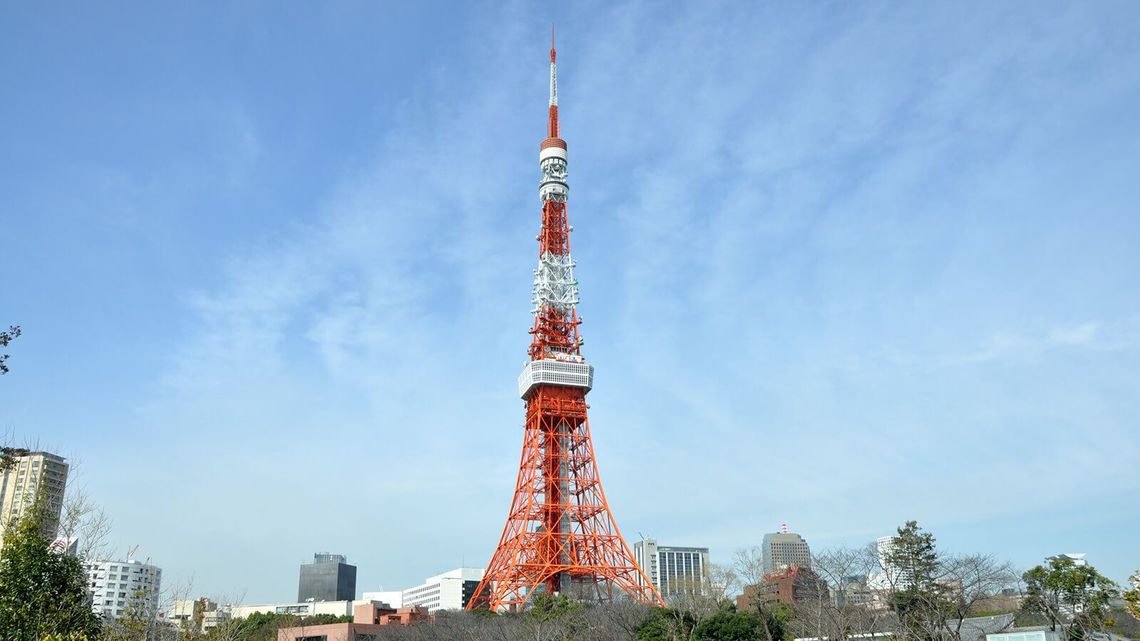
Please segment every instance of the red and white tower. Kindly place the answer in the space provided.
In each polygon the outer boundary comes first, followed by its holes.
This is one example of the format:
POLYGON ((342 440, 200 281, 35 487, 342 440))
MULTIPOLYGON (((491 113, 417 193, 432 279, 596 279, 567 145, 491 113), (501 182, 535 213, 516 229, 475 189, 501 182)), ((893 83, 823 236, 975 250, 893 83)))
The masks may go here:
POLYGON ((661 597, 639 567, 627 543, 620 535, 602 487, 590 435, 585 397, 592 387, 593 369, 581 355, 580 321, 576 313, 579 292, 570 251, 570 228, 567 218, 567 145, 559 133, 556 56, 552 35, 548 136, 540 145, 542 215, 537 268, 534 272, 532 338, 528 360, 519 378, 519 392, 526 405, 524 438, 516 487, 504 531, 469 608, 487 607, 494 611, 520 608, 537 592, 570 594, 607 601, 620 589, 642 603, 662 604, 661 597))

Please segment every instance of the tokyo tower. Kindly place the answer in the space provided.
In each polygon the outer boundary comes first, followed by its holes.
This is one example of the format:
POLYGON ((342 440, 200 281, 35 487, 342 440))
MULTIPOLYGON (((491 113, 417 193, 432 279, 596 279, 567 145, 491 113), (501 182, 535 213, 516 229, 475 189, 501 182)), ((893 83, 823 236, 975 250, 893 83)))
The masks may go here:
POLYGON ((524 437, 516 487, 502 536, 468 609, 486 607, 493 611, 521 609, 534 593, 563 594, 600 601, 611 600, 619 589, 642 603, 662 605, 661 597, 637 564, 630 549, 619 532, 603 490, 590 435, 585 397, 592 387, 593 369, 581 355, 580 321, 576 313, 579 292, 570 251, 570 228, 567 218, 567 145, 559 133, 556 56, 552 35, 548 135, 540 145, 540 195, 542 206, 538 259, 533 288, 534 317, 528 360, 518 380, 519 392, 526 405, 524 437))

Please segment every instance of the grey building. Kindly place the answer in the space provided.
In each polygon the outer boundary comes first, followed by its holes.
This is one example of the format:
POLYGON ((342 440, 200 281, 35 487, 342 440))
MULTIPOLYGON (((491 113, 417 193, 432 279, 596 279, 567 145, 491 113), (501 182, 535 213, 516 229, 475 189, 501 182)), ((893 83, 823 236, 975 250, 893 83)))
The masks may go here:
POLYGON ((314 555, 313 563, 300 565, 298 602, 312 601, 352 601, 355 597, 357 567, 347 564, 344 555, 319 553, 314 555))
POLYGON ((663 597, 684 594, 694 594, 702 592, 706 589, 709 579, 709 549, 704 547, 659 546, 655 539, 643 539, 634 543, 633 552, 636 561, 646 576, 663 597))
POLYGON ((811 553, 807 542, 799 534, 787 532, 785 528, 782 532, 765 534, 762 541, 762 561, 764 574, 769 574, 793 567, 811 569, 811 553))

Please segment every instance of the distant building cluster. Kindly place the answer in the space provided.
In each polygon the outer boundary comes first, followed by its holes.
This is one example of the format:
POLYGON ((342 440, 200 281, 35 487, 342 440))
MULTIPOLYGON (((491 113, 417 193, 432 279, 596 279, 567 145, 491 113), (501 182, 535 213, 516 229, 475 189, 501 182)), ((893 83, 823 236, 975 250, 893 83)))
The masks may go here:
MULTIPOLYGON (((437 613, 466 608, 476 597, 485 569, 460 567, 425 578, 421 584, 399 590, 365 592, 357 599, 357 568, 342 555, 321 552, 299 567, 296 601, 251 605, 221 603, 205 597, 162 602, 162 569, 148 560, 136 560, 133 549, 125 560, 89 559, 84 562, 92 610, 107 621, 132 617, 205 633, 231 619, 242 619, 257 613, 292 615, 303 618, 323 614, 352 619, 346 622, 280 629, 280 641, 374 639, 382 627, 432 620, 437 613)), ((855 605, 872 610, 886 610, 889 591, 908 588, 916 579, 891 561, 896 537, 882 536, 874 542, 875 566, 869 573, 823 580, 813 568, 811 548, 805 538, 783 526, 780 531, 763 534, 759 555, 760 580, 744 587, 736 602, 740 609, 775 603, 794 604, 821 598, 840 606, 855 605)), ((45 534, 53 538, 58 535, 69 466, 63 457, 39 451, 17 457, 11 466, 0 473, 0 528, 22 517, 40 499, 45 509, 45 534)), ((666 601, 717 590, 707 547, 664 545, 644 536, 631 547, 644 578, 666 601)), ((1054 631, 1031 629, 1011 629, 1012 618, 965 619, 963 625, 977 628, 973 638, 991 641, 1063 641, 1054 631)), ((1007 610, 1021 602, 1018 594, 994 594, 988 605, 1007 610)), ((66 535, 52 545, 56 553, 76 555, 78 541, 66 535)), ((1065 560, 1079 566, 1087 565, 1084 554, 1070 553, 1048 557, 1047 561, 1065 560)))

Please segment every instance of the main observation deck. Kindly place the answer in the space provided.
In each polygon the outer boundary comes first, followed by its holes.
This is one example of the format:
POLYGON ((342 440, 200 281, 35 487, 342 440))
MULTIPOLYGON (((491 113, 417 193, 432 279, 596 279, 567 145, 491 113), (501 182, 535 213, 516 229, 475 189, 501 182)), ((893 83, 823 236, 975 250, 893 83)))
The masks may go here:
POLYGON ((558 386, 583 388, 588 391, 592 388, 593 374, 594 370, 593 366, 586 363, 551 359, 543 359, 526 362, 518 379, 520 397, 525 400, 536 386, 545 384, 558 386))

